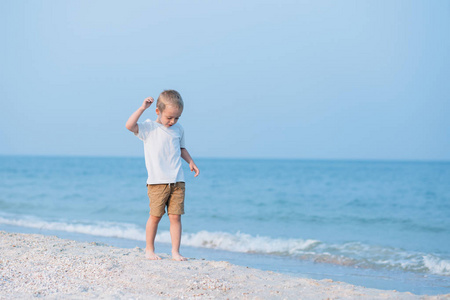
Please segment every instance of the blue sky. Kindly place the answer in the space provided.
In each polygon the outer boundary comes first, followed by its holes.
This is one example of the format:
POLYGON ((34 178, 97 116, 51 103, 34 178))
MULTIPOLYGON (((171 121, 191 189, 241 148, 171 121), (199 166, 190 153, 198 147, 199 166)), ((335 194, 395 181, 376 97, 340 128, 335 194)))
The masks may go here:
MULTIPOLYGON (((143 156, 142 143, 124 128, 125 122, 148 95, 156 98, 163 89, 178 89, 185 102, 185 110, 180 121, 186 132, 187 148, 194 157, 282 158, 321 159, 391 159, 450 160, 450 1, 137 1, 30 1, 0 1, 0 80, 0 154, 143 156)), ((149 109, 142 118, 155 118, 154 109, 149 109)))

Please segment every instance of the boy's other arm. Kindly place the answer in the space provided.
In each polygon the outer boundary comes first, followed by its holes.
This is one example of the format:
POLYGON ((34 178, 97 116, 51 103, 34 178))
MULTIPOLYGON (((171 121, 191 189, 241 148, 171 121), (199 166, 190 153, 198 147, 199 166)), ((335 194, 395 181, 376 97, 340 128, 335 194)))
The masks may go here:
POLYGON ((139 130, 139 125, 138 127, 137 123, 140 117, 146 109, 150 107, 150 106, 154 101, 153 97, 149 97, 144 100, 144 101, 142 105, 131 115, 126 123, 126 128, 136 134, 138 134, 139 130))
POLYGON ((189 164, 190 170, 195 172, 194 178, 198 176, 200 172, 186 148, 181 148, 181 157, 189 164))

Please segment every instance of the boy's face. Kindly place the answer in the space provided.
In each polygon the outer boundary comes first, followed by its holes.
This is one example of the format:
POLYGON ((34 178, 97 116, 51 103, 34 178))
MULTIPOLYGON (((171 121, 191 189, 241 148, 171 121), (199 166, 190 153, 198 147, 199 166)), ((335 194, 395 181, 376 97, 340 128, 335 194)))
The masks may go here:
POLYGON ((164 110, 164 111, 161 112, 158 108, 156 108, 156 112, 158 116, 157 120, 156 121, 164 126, 168 128, 175 124, 176 124, 182 113, 181 109, 175 106, 169 105, 167 105, 164 110))

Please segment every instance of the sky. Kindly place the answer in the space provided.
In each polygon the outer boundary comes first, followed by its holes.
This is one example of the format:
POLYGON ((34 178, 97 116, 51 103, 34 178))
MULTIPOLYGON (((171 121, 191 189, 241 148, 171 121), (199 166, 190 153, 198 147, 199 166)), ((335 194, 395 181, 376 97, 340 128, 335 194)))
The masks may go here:
MULTIPOLYGON (((187 148, 194 158, 247 158, 405 160, 450 160, 450 0, 298 1, 234 1, 117 1, 1 0, 0 8, 0 155, 144 156, 142 142, 125 128, 126 121, 148 95, 156 98, 164 89, 175 89, 181 93, 186 106, 180 121, 185 130, 187 148)), ((141 120, 157 118, 153 106, 142 115, 141 120)))

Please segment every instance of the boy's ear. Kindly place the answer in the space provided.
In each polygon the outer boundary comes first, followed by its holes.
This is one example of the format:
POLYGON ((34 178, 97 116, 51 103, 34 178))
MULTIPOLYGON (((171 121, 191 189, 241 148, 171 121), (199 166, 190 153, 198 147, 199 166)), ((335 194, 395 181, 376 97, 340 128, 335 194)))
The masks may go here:
POLYGON ((161 114, 160 113, 159 109, 157 107, 156 110, 155 110, 157 115, 161 114))

